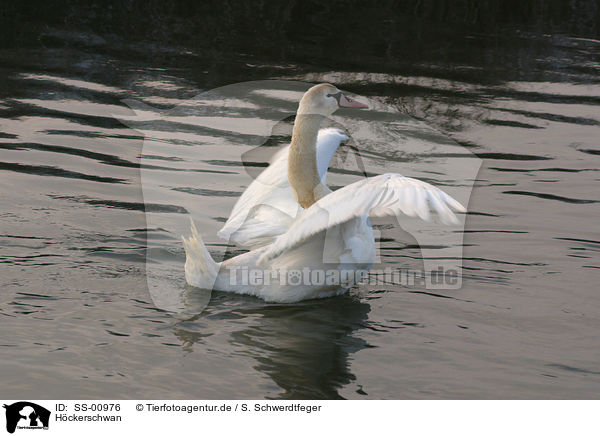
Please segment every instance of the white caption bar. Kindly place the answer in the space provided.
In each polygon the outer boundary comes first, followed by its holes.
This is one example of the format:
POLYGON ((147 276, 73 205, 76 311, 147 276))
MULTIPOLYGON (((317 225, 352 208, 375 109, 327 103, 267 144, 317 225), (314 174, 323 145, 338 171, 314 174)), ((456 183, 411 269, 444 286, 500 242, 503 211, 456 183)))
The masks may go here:
POLYGON ((20 436, 135 434, 154 435, 205 433, 215 431, 248 435, 318 435, 330 433, 345 435, 386 434, 451 435, 505 435, 536 434, 552 435, 577 434, 598 434, 597 419, 600 401, 274 401, 133 400, 98 401, 0 400, 5 407, 1 421, 4 431, 20 436))

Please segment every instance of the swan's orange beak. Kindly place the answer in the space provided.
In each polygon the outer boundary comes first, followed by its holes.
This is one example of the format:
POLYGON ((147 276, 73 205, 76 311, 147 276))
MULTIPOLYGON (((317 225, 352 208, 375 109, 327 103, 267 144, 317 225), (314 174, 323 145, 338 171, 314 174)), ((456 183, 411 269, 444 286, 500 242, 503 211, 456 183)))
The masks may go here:
POLYGON ((341 94, 339 100, 339 107, 357 108, 361 109, 364 108, 368 108, 368 106, 364 104, 350 98, 343 94, 341 94))

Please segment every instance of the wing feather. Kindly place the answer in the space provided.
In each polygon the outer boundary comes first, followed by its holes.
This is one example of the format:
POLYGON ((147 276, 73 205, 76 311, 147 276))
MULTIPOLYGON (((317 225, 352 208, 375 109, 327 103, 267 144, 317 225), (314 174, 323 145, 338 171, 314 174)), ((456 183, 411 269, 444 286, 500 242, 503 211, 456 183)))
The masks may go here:
MULTIPOLYGON (((252 214, 259 207, 266 206, 273 210, 278 210, 282 216, 296 217, 299 207, 290 188, 287 173, 287 162, 289 145, 276 153, 272 159, 269 166, 250 184, 236 203, 227 221, 218 233, 218 236, 245 247, 255 248, 270 243, 287 229, 288 220, 280 220, 262 219, 261 215, 252 214)), ((320 178, 325 181, 329 164, 340 143, 348 139, 341 129, 334 128, 326 128, 319 131, 317 141, 317 161, 320 178)))
POLYGON ((397 215, 417 216, 425 221, 430 219, 430 207, 436 211, 443 223, 447 224, 459 222, 451 209, 462 212, 467 211, 460 203, 439 189, 425 182, 395 174, 384 174, 378 176, 362 180, 341 188, 321 199, 306 210, 294 221, 286 232, 275 239, 274 243, 260 256, 259 263, 264 263, 301 244, 312 236, 332 227, 361 216, 381 216, 397 215))

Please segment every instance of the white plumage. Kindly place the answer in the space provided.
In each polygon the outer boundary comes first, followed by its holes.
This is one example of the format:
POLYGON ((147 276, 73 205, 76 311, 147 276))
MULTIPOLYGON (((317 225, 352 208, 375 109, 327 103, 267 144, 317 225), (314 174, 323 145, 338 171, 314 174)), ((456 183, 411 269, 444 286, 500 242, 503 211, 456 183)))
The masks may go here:
MULTIPOLYGON (((289 144, 274 155, 269 165, 248 187, 236 203, 227 221, 218 233, 218 236, 244 247, 255 248, 271 243, 275 237, 285 232, 301 209, 293 196, 287 174, 289 144)), ((326 183, 327 171, 331 160, 340 143, 348 139, 341 129, 334 128, 325 128, 318 132, 316 148, 317 152, 317 167, 322 184, 326 183)))
MULTIPOLYGON (((340 143, 348 139, 340 129, 307 130, 314 128, 314 117, 312 123, 304 122, 305 130, 295 128, 291 145, 277 153, 270 164, 245 191, 234 207, 230 217, 218 234, 242 246, 250 247, 251 251, 219 263, 213 261, 192 223, 192 237, 183 240, 186 253, 185 273, 187 282, 194 286, 253 295, 274 302, 294 302, 306 299, 326 297, 343 293, 356 282, 356 276, 342 283, 314 281, 311 273, 343 272, 368 270, 374 262, 376 253, 373 231, 369 217, 380 216, 416 216, 424 220, 430 220, 430 209, 435 210, 444 224, 456 223, 457 219, 452 209, 463 212, 465 207, 441 190, 425 182, 395 174, 385 174, 361 180, 332 192, 325 185, 328 165, 340 143), (305 168, 306 180, 318 178, 322 184, 313 189, 320 195, 304 210, 295 199, 288 179, 290 148, 295 146, 293 169, 303 176, 305 168), (240 279, 239 272, 259 271, 262 279, 259 283, 248 283, 240 279), (291 282, 285 274, 291 272, 309 272, 312 281, 291 282)), ((298 116, 327 116, 337 109, 338 105, 360 108, 365 106, 346 97, 331 85, 323 84, 311 88, 301 100, 298 116)))
POLYGON ((284 253, 314 235, 338 225, 363 216, 379 217, 388 215, 400 217, 400 215, 417 216, 425 220, 430 220, 429 207, 433 207, 439 215, 443 223, 458 223, 456 217, 450 208, 464 212, 464 207, 451 197, 439 189, 425 182, 395 174, 384 174, 356 182, 342 188, 322 198, 301 214, 291 225, 288 230, 269 245, 259 259, 259 263, 263 264, 284 253))

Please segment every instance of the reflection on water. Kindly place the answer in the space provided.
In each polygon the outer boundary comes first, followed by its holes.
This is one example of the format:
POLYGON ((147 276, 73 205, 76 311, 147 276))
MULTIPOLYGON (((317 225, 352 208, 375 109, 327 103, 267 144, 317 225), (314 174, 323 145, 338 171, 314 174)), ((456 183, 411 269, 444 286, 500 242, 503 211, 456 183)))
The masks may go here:
MULTIPOLYGON (((337 391, 356 378, 349 368, 349 356, 369 346, 363 339, 353 337, 354 332, 365 327, 370 306, 351 296, 315 301, 309 301, 294 305, 258 304, 254 299, 239 297, 242 301, 233 308, 219 310, 219 301, 232 298, 230 295, 215 295, 215 301, 202 317, 217 322, 233 322, 237 319, 251 320, 230 333, 229 343, 233 358, 239 355, 251 357, 254 361, 253 369, 267 375, 281 390, 277 392, 266 392, 264 398, 299 399, 333 399, 342 398, 337 391)), ((193 343, 201 342, 205 334, 202 330, 194 331, 195 321, 185 321, 175 327, 175 334, 190 350, 193 343)))
MULTIPOLYGON (((436 35, 410 50, 394 38, 385 55, 344 61, 324 47, 312 64, 271 56, 231 55, 175 46, 113 44, 99 35, 52 32, 42 46, 2 48, 0 68, 6 80, 0 83, 0 278, 0 317, 4 331, 11 332, 0 343, 6 396, 107 398, 598 398, 599 371, 595 354, 599 312, 595 288, 600 244, 595 222, 598 211, 598 155, 600 42, 592 39, 508 32, 500 35, 456 33, 436 49, 436 35), (434 164, 483 160, 469 204, 465 233, 460 232, 463 288, 447 293, 394 285, 361 285, 345 297, 275 306, 249 297, 197 291, 183 285, 181 235, 186 232, 191 211, 215 259, 241 252, 215 236, 238 196, 276 148, 288 141, 290 118, 254 118, 255 107, 237 101, 228 108, 240 122, 216 125, 199 114, 193 98, 204 90, 244 81, 263 80, 329 81, 398 113, 371 143, 355 124, 354 140, 334 158, 330 183, 337 187, 371 174, 397 170, 451 190, 458 179, 434 164), (141 178, 145 172, 153 175, 151 190, 168 193, 143 203, 141 178), (381 140, 387 133, 405 138, 402 147, 381 140), (155 287, 148 292, 148 268, 155 272, 155 287), (143 141, 151 141, 152 151, 142 151, 143 141), (173 185, 173 174, 186 183, 173 185)), ((392 267, 421 269, 424 254, 444 253, 448 246, 422 243, 390 221, 374 220, 381 261, 392 267)), ((262 102, 286 101, 284 93, 259 95, 262 102)), ((292 114, 297 95, 286 96, 292 114)))

